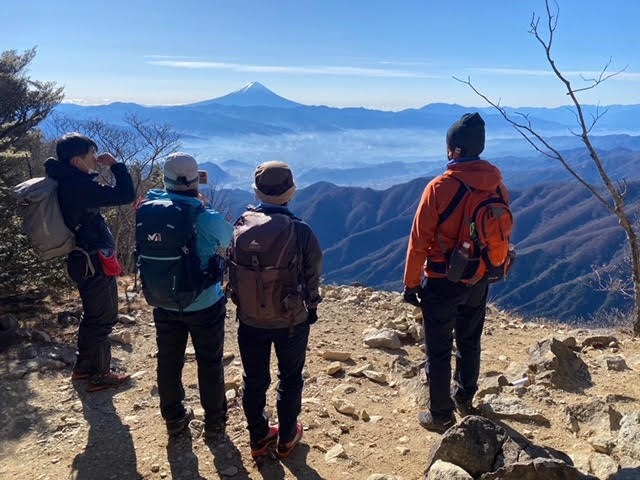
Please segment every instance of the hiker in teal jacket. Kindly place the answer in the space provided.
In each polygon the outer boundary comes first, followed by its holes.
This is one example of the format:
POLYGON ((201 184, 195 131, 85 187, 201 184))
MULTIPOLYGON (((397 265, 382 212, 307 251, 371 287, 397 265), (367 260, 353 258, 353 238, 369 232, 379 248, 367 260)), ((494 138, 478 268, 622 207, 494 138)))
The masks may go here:
MULTIPOLYGON (((177 435, 183 431, 194 417, 193 408, 184 404, 185 394, 182 382, 182 372, 186 347, 189 334, 195 350, 198 372, 198 383, 200 394, 200 402, 204 411, 204 436, 207 441, 224 440, 227 417, 227 405, 224 387, 224 376, 222 360, 224 343, 224 324, 226 313, 226 300, 220 280, 204 290, 191 304, 181 310, 177 309, 154 307, 153 312, 158 350, 157 359, 157 378, 161 412, 169 435, 177 435)), ((174 204, 188 204, 196 207, 201 205, 198 195, 198 164, 191 155, 179 152, 169 155, 164 166, 164 176, 165 190, 150 190, 145 201, 169 200, 174 204)), ((232 238, 233 228, 218 211, 206 208, 196 217, 196 249, 202 270, 206 269, 216 252, 224 256, 232 238)))
MULTIPOLYGON (((222 214, 208 207, 197 219, 198 236, 196 242, 196 246, 201 263, 201 268, 205 270, 210 259, 216 252, 224 254, 232 238, 233 228, 231 224, 225 220, 222 214)), ((212 305, 225 296, 220 283, 218 282, 204 290, 193 303, 184 309, 185 312, 197 311, 212 305)), ((166 199, 183 202, 195 205, 202 203, 198 198, 186 196, 175 192, 157 189, 152 189, 147 194, 146 200, 166 199)))

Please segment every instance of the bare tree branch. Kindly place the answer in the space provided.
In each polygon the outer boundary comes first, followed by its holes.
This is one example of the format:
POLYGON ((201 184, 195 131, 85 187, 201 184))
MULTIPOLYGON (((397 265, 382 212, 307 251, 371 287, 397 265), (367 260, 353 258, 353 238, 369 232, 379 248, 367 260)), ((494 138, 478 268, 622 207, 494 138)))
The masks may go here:
MULTIPOLYGON (((627 191, 626 181, 622 180, 613 181, 606 170, 600 157, 591 140, 590 135, 599 119, 606 113, 606 109, 601 112, 599 106, 589 123, 586 118, 583 107, 577 96, 578 93, 590 90, 624 71, 626 68, 610 73, 611 60, 603 67, 597 78, 585 79, 590 85, 580 88, 574 88, 568 78, 559 68, 552 53, 552 48, 559 17, 559 4, 554 0, 552 9, 551 0, 545 0, 545 31, 540 17, 533 13, 528 30, 543 48, 547 62, 555 76, 563 84, 566 95, 571 99, 578 128, 578 132, 570 132, 581 139, 608 193, 608 198, 583 178, 569 163, 565 157, 534 129, 528 116, 520 115, 525 121, 518 121, 496 102, 492 101, 472 84, 471 79, 463 80, 453 77, 458 81, 467 85, 479 96, 496 109, 508 123, 512 125, 533 148, 549 158, 558 160, 569 173, 575 178, 604 206, 617 217, 621 227, 625 231, 630 252, 632 274, 633 294, 635 309, 634 333, 640 336, 640 251, 638 226, 633 223, 624 202, 624 197, 627 191)), ((616 289, 629 290, 616 283, 616 289)))

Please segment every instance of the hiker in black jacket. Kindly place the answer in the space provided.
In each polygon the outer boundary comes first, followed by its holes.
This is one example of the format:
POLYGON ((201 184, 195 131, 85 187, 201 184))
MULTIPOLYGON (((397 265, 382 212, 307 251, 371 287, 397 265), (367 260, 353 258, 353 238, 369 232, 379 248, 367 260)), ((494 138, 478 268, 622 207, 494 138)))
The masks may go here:
POLYGON ((304 366, 310 326, 318 320, 317 307, 321 300, 319 292, 322 258, 322 252, 317 239, 310 227, 292 214, 286 206, 296 190, 290 166, 278 160, 260 164, 255 171, 254 190, 260 204, 244 213, 234 225, 234 239, 231 247, 229 276, 232 300, 237 304, 238 343, 243 366, 244 391, 242 401, 249 431, 251 454, 254 458, 266 455, 276 446, 275 455, 282 459, 288 457, 302 438, 303 426, 298 420, 301 408, 304 366), (270 426, 265 409, 266 395, 270 382, 270 361, 272 344, 275 349, 278 365, 277 409, 278 425, 270 426))
POLYGON ((71 380, 89 379, 86 391, 91 392, 119 386, 128 381, 130 375, 117 373, 111 370, 111 347, 109 336, 117 320, 118 302, 116 276, 122 272, 115 253, 114 239, 98 208, 132 203, 135 198, 135 191, 132 180, 124 164, 119 162, 109 153, 97 154, 97 145, 92 139, 75 132, 66 134, 56 142, 57 159, 49 158, 45 163, 46 175, 58 181, 58 199, 65 223, 70 230, 75 233, 76 249, 69 254, 67 261, 68 274, 76 284, 83 304, 83 315, 79 325, 77 357, 71 380), (109 167, 115 179, 115 186, 100 185, 96 180, 98 163, 109 167))

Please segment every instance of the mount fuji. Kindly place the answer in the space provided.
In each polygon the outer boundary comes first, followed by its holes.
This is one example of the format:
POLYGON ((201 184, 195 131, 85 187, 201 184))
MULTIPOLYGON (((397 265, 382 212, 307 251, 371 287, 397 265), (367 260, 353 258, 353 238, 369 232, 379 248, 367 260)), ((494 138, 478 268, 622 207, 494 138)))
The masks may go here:
POLYGON ((220 105, 240 107, 254 107, 258 106, 278 108, 294 108, 303 106, 303 105, 287 99, 276 94, 265 86, 258 82, 254 81, 249 83, 240 89, 220 97, 190 104, 195 107, 202 106, 220 105))

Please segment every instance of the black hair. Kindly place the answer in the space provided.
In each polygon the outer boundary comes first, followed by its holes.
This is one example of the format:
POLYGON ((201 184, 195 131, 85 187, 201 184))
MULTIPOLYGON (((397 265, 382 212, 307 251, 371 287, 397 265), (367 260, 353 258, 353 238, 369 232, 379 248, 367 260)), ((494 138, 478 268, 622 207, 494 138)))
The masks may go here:
POLYGON ((97 151, 98 147, 94 141, 88 137, 77 132, 71 132, 62 136, 56 143, 56 155, 59 161, 69 163, 72 157, 86 155, 92 147, 97 151))

